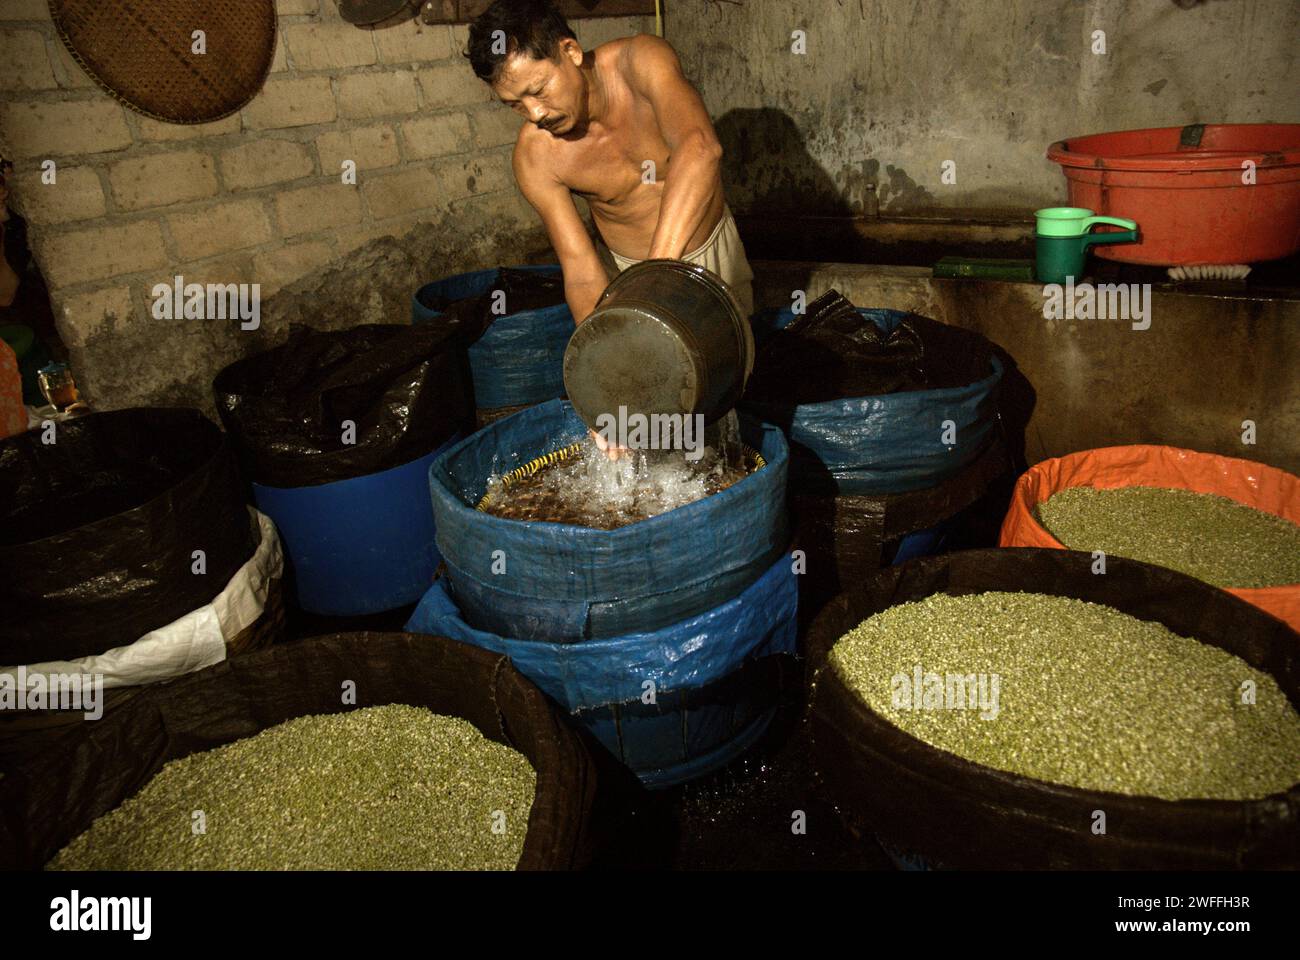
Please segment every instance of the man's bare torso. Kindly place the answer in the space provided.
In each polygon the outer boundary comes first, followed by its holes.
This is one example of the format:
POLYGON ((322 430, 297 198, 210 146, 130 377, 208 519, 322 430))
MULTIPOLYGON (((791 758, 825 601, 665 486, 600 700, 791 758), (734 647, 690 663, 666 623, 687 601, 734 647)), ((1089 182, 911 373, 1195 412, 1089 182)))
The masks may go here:
MULTIPOLYGON (((664 175, 667 170, 670 150, 662 135, 652 105, 629 87, 622 71, 628 39, 618 39, 591 50, 597 72, 608 94, 608 112, 601 122, 591 124, 581 135, 555 137, 531 123, 523 124, 517 143, 530 162, 546 169, 573 192, 586 199, 604 242, 616 253, 632 259, 646 259, 658 220, 664 175), (655 178, 649 184, 643 180, 646 161, 654 161, 655 178)), ((708 214, 686 246, 686 252, 694 251, 706 241, 723 214, 724 196, 719 178, 710 201, 708 214)))

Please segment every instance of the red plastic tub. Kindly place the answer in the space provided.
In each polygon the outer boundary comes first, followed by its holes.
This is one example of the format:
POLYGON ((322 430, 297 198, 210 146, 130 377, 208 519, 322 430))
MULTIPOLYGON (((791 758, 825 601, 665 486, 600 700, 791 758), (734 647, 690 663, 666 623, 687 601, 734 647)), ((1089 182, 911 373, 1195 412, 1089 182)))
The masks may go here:
POLYGON ((1128 218, 1139 224, 1140 243, 1095 246, 1090 252, 1107 259, 1152 265, 1241 264, 1280 258, 1300 250, 1300 124, 1198 125, 1113 132, 1059 141, 1050 146, 1046 157, 1061 165, 1069 186, 1069 205, 1091 209, 1098 214, 1128 218), (1254 161, 1254 185, 1244 183, 1245 161, 1254 161))

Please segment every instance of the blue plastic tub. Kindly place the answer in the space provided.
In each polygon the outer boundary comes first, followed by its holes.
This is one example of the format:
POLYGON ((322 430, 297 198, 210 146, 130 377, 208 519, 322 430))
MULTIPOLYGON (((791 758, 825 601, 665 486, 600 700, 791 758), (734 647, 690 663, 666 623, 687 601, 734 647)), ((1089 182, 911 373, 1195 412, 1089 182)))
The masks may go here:
MULTIPOLYGON (((566 303, 547 308, 522 311, 497 318, 479 340, 468 349, 477 407, 494 408, 534 404, 564 396, 562 363, 565 349, 574 328, 573 316, 566 303)), ((454 300, 481 295, 491 289, 499 276, 499 269, 494 268, 454 276, 422 286, 412 301, 412 320, 418 324, 442 316, 441 312, 424 307, 419 300, 421 294, 454 300)), ((559 265, 516 266, 511 269, 551 274, 560 274, 559 265)))
POLYGON ((427 473, 434 460, 461 439, 458 434, 425 456, 379 473, 307 487, 279 488, 252 483, 255 505, 275 521, 296 576, 299 605, 308 612, 327 615, 361 615, 394 609, 418 600, 428 588, 441 557, 435 544, 435 523, 428 495, 427 473))
POLYGON ((777 427, 742 419, 741 437, 766 460, 766 465, 724 491, 660 515, 610 531, 567 524, 504 519, 476 509, 491 473, 503 473, 587 436, 586 428, 568 403, 556 400, 534 406, 494 423, 454 447, 434 463, 428 475, 440 546, 456 601, 472 625, 506 637, 549 642, 577 642, 661 627, 716 607, 754 582, 788 546, 790 538, 786 502, 786 442, 777 427))
POLYGON ((567 711, 648 787, 666 787, 702 776, 724 766, 763 736, 777 707, 776 662, 773 657, 796 654, 798 589, 789 554, 783 554, 760 578, 732 599, 706 612, 656 630, 576 643, 549 643, 508 638, 467 625, 442 578, 426 594, 405 627, 406 631, 444 636, 508 655, 516 668, 567 711), (647 683, 653 684, 654 703, 646 703, 647 683))

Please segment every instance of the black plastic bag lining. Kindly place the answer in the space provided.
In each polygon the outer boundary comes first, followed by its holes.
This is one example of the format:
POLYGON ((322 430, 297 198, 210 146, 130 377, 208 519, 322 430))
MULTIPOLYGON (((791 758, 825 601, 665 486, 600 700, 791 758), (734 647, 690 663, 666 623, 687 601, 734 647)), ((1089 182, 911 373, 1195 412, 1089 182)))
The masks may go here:
POLYGON ((772 335, 759 353, 745 399, 752 402, 800 404, 912 391, 953 388, 969 385, 988 376, 991 355, 989 343, 980 335, 909 312, 890 333, 883 333, 872 320, 859 314, 853 304, 833 289, 809 304, 805 314, 796 316, 788 326, 772 335))
POLYGON ((339 331, 320 332, 301 324, 292 324, 286 344, 233 363, 217 375, 213 386, 217 409, 231 436, 247 479, 269 486, 291 488, 316 485, 380 472, 426 455, 458 430, 472 430, 474 421, 473 389, 462 328, 448 320, 416 325, 363 325, 339 331), (344 421, 355 423, 355 438, 345 436, 344 421))
POLYGON ((221 431, 196 409, 140 408, 94 414, 57 424, 54 444, 42 443, 42 431, 31 431, 0 441, 0 662, 8 666, 90 656, 138 640, 141 636, 211 602, 260 545, 260 531, 247 506, 231 452, 221 431), (193 551, 205 553, 206 574, 194 574, 193 551))

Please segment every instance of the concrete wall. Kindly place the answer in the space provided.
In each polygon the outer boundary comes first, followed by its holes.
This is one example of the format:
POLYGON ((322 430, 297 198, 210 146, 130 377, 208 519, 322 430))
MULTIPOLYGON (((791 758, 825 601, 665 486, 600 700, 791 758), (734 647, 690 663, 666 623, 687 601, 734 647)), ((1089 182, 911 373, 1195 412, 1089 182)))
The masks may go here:
MULTIPOLYGON (((155 122, 121 106, 76 65, 55 34, 45 0, 0 0, 0 151, 18 162, 13 204, 28 219, 36 260, 50 288, 55 315, 84 393, 99 409, 160 402, 211 407, 209 380, 224 364, 281 339, 289 321, 300 320, 325 327, 409 320, 411 295, 420 283, 453 273, 505 263, 554 258, 540 221, 514 185, 509 158, 519 118, 495 101, 459 54, 468 41, 466 26, 422 27, 413 21, 373 31, 343 23, 334 0, 278 0, 279 36, 273 71, 263 90, 238 114, 212 124, 188 126, 155 122), (247 333, 230 321, 156 320, 149 311, 151 289, 178 274, 196 283, 259 283, 262 296, 262 328, 247 333), (348 158, 357 164, 357 184, 342 183, 341 163, 348 158), (40 164, 56 161, 56 183, 41 183, 40 164)), ((653 30, 653 18, 574 20, 580 40, 589 48, 617 36, 653 30)))
POLYGON ((1064 178, 1044 154, 1054 140, 1112 130, 1206 122, 1300 122, 1299 5, 1292 0, 1203 0, 1188 10, 1169 0, 796 0, 735 3, 707 0, 673 0, 664 30, 702 94, 725 145, 728 197, 736 211, 915 216, 1022 214, 1065 199, 1064 178), (792 30, 807 31, 807 54, 791 53, 792 30), (942 164, 949 159, 956 163, 956 184, 941 183, 942 164), (1105 31, 1105 54, 1092 53, 1094 30, 1105 31))

